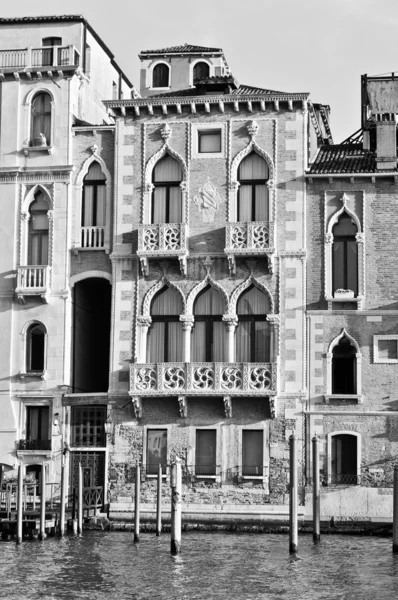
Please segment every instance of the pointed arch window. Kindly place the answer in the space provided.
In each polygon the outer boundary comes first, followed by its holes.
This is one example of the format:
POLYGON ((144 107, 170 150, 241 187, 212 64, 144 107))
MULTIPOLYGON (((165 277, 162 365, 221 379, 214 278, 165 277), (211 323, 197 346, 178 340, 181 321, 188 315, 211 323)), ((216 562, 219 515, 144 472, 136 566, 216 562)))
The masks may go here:
POLYGON ((182 223, 182 192, 180 184, 182 180, 182 171, 181 164, 170 156, 166 154, 156 165, 153 171, 152 181, 154 188, 153 187, 151 214, 151 223, 155 224, 164 223, 182 223))
POLYGON ((33 146, 51 146, 51 95, 45 92, 40 92, 34 96, 31 106, 31 138, 33 146))
POLYGON ((241 222, 254 221, 269 221, 269 197, 267 183, 269 176, 269 170, 266 161, 256 153, 254 151, 241 161, 238 170, 238 179, 239 185, 237 207, 237 220, 241 222))
POLYGON ((356 356, 357 352, 355 347, 351 343, 347 336, 344 335, 339 342, 333 349, 332 354, 332 395, 342 394, 346 395, 350 394, 352 395, 357 394, 357 360, 356 356))
POLYGON ((182 325, 179 319, 179 315, 183 313, 183 306, 181 297, 177 291, 169 287, 163 287, 155 296, 152 302, 151 311, 152 323, 148 333, 147 356, 148 363, 167 362, 178 362, 182 360, 183 340, 183 336, 182 325))
POLYGON ((208 63, 204 62, 205 61, 200 61, 195 64, 193 70, 193 82, 195 82, 195 80, 201 79, 208 78, 210 74, 210 69, 208 63))
POLYGON ((270 314, 270 304, 268 296, 252 284, 248 289, 243 292, 239 298, 237 305, 238 325, 236 331, 236 358, 237 362, 270 362, 270 329, 269 324, 266 319, 269 312, 270 314))
POLYGON ((26 334, 26 373, 42 373, 45 369, 45 351, 46 331, 44 325, 40 323, 32 323, 29 327, 26 334))
POLYGON ((48 244, 49 236, 49 224, 48 213, 49 207, 43 192, 39 191, 35 194, 33 203, 30 206, 29 212, 30 216, 29 221, 28 265, 44 266, 48 265, 49 253, 49 248, 48 244))
POLYGON ((220 293, 209 284, 200 293, 195 301, 193 310, 195 321, 192 333, 191 344, 191 357, 193 362, 223 362, 225 357, 224 342, 224 324, 222 321, 222 316, 224 312, 224 302, 220 293))
POLYGON ((90 167, 87 174, 84 179, 83 184, 82 220, 82 227, 87 227, 104 226, 106 218, 106 178, 98 162, 93 162, 90 167))
POLYGON ((153 68, 152 79, 152 88, 164 88, 169 87, 170 69, 168 65, 164 63, 159 63, 153 68))
POLYGON ((332 279, 333 293, 339 289, 350 290, 354 291, 354 296, 358 296, 358 245, 356 239, 357 227, 350 216, 344 212, 334 226, 332 231, 333 235, 332 258, 332 279))

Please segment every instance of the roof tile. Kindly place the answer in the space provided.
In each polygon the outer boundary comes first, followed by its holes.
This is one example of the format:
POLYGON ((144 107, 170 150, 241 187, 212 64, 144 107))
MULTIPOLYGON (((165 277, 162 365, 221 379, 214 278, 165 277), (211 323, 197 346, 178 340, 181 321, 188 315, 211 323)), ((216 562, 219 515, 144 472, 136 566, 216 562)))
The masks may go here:
POLYGON ((141 55, 154 54, 181 53, 210 52, 223 52, 222 48, 215 48, 199 46, 185 43, 186 44, 169 47, 160 49, 144 50, 140 52, 141 55))
POLYGON ((351 173, 371 173, 376 171, 376 163, 375 154, 369 151, 363 150, 362 144, 341 144, 339 145, 326 145, 321 147, 316 157, 309 170, 309 174, 328 174, 351 173))

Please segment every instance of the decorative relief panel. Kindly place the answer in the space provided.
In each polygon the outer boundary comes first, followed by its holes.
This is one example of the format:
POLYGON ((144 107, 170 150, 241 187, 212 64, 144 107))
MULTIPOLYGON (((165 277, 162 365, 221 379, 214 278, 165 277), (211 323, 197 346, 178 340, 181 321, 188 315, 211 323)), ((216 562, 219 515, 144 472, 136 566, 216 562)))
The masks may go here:
POLYGON ((215 215, 219 208, 220 204, 224 203, 225 199, 220 194, 217 189, 212 183, 209 176, 207 182, 199 189, 199 193, 192 199, 193 203, 197 205, 202 216, 204 222, 213 222, 215 215))

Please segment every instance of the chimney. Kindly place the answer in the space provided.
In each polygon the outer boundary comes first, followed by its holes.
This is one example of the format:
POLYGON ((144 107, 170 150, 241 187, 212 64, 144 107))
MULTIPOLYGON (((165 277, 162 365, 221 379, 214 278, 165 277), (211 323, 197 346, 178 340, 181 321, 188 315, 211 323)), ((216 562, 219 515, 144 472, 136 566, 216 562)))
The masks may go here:
POLYGON ((377 120, 376 125, 376 164, 377 170, 392 170, 396 169, 397 163, 397 142, 395 116, 394 114, 377 115, 378 119, 389 119, 387 120, 377 120))

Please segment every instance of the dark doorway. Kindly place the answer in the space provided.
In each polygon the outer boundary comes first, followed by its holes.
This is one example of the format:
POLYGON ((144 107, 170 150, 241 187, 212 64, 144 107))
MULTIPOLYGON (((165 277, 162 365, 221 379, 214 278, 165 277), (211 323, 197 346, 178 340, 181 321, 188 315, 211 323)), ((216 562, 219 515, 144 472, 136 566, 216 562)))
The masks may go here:
POLYGON ((332 437, 332 461, 331 465, 332 469, 332 483, 338 484, 355 485, 358 483, 357 465, 357 436, 346 434, 340 434, 332 437))
POLYGON ((107 280, 100 278, 90 278, 77 283, 74 287, 73 324, 73 374, 72 384, 74 393, 84 393, 107 392, 109 384, 109 359, 110 337, 111 299, 111 286, 107 280))

